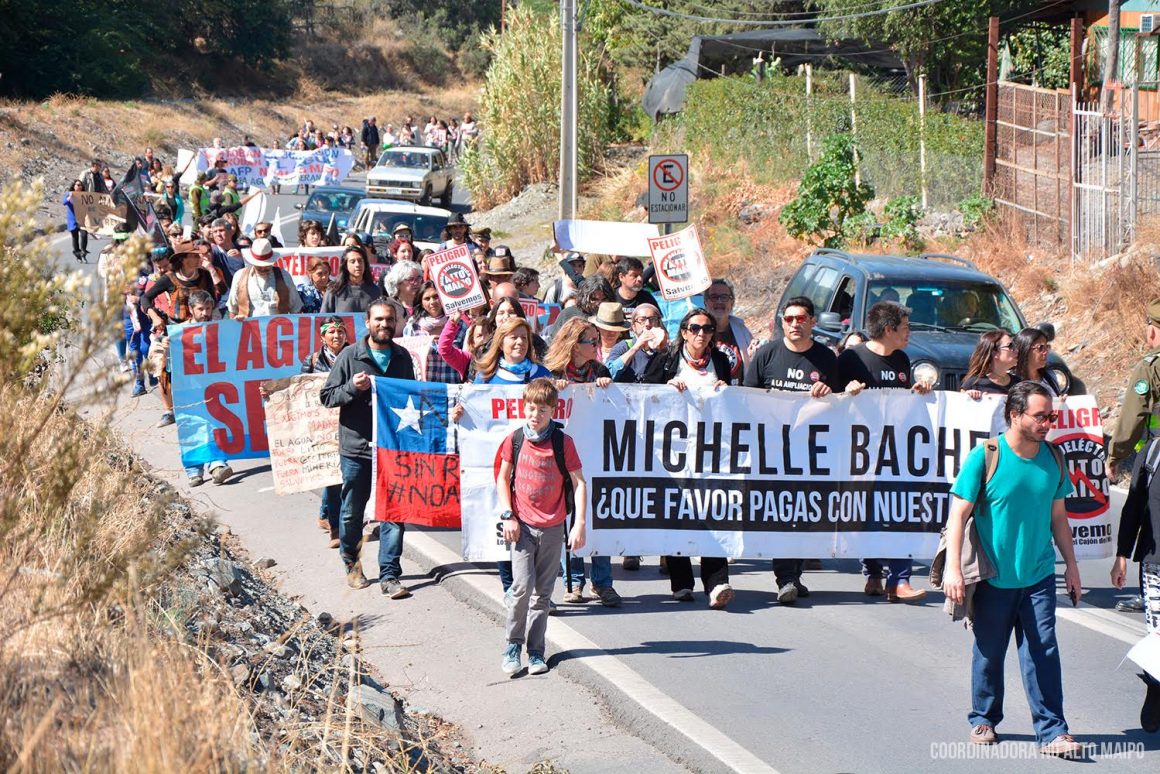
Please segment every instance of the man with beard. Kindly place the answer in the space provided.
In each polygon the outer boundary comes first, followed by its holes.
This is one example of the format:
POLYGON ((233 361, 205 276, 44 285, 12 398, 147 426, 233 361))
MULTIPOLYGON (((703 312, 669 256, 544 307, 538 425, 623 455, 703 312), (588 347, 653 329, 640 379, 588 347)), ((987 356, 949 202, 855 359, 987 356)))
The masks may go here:
MULTIPOLYGON (((342 481, 339 529, 340 553, 346 572, 348 586, 358 590, 369 585, 361 566, 360 551, 363 540, 364 512, 372 490, 372 456, 374 452, 372 394, 373 376, 411 380, 415 378, 410 353, 393 342, 396 330, 400 329, 398 305, 387 298, 373 300, 366 312, 368 336, 340 352, 319 395, 324 406, 340 408, 340 462, 342 481)), ((404 524, 384 521, 380 526, 379 545, 379 582, 382 593, 392 599, 406 598, 411 593, 400 581, 404 524)))

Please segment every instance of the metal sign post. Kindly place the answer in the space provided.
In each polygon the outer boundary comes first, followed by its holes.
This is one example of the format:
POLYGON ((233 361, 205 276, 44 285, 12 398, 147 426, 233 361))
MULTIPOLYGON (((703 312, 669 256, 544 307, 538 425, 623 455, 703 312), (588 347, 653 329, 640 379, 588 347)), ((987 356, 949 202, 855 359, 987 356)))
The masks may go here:
POLYGON ((688 222, 688 157, 685 153, 671 155, 650 155, 649 160, 649 180, 648 205, 649 223, 665 225, 665 234, 669 233, 669 224, 688 222))

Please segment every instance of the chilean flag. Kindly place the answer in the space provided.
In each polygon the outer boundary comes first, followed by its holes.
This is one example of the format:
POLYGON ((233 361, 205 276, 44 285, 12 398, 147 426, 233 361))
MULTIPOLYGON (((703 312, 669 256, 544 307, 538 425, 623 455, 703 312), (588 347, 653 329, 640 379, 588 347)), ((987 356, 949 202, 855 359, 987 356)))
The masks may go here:
POLYGON ((453 439, 454 425, 448 417, 451 402, 447 384, 375 377, 374 382, 375 424, 375 518, 379 521, 403 522, 442 528, 461 528, 459 456, 453 439))

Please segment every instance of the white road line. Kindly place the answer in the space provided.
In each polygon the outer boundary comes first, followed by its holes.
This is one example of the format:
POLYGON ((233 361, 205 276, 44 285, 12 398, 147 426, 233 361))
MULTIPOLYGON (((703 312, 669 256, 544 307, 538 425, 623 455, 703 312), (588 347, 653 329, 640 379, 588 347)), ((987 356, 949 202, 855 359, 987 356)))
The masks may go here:
POLYGON ((1062 601, 1067 597, 1062 597, 1056 609, 1057 618, 1069 621, 1101 634, 1131 645, 1138 643, 1145 634, 1144 628, 1138 625, 1134 625, 1115 613, 1082 603, 1078 609, 1066 607, 1062 601))
MULTIPOLYGON (((604 653, 601 647, 562 621, 553 619, 547 639, 560 651, 582 650, 595 653, 584 657, 585 664, 646 711, 682 735, 733 771, 759 774, 778 774, 777 770, 653 685, 648 680, 615 657, 604 653)), ((462 557, 429 536, 419 532, 409 532, 406 541, 415 549, 423 553, 436 565, 451 565, 463 562, 462 557)), ((459 579, 470 585, 475 591, 502 606, 503 601, 493 577, 467 575, 459 579)))

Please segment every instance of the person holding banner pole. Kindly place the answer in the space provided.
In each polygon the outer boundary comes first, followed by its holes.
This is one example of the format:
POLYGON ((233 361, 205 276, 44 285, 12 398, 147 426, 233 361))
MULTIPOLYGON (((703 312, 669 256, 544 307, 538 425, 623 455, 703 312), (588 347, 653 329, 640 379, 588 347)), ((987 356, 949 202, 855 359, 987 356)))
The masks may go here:
MULTIPOLYGON (((654 384, 668 384, 682 393, 690 388, 717 389, 727 386, 730 375, 730 364, 726 355, 714 346, 716 323, 709 311, 698 307, 688 311, 681 320, 678 327, 679 339, 665 352, 651 359, 643 382, 654 384)), ((703 586, 709 597, 710 607, 717 609, 724 608, 735 596, 729 581, 728 560, 723 557, 700 557, 700 573, 703 586)), ((665 556, 664 560, 669 572, 673 598, 679 601, 694 601, 694 583, 691 560, 688 556, 665 556)))
MULTIPOLYGON (((910 309, 894 301, 878 301, 867 312, 867 330, 870 340, 864 344, 848 348, 838 358, 838 384, 845 385, 845 393, 855 396, 864 389, 908 388, 919 394, 928 394, 934 385, 924 382, 911 383, 911 363, 904 349, 909 340, 910 324, 910 309)), ((867 579, 864 589, 865 595, 873 597, 884 595, 889 602, 920 602, 926 597, 926 591, 912 588, 910 581, 912 573, 912 560, 908 557, 885 560, 888 565, 885 588, 882 581, 883 568, 881 559, 862 559, 863 573, 867 579)))
MULTIPOLYGON (((366 310, 367 336, 339 354, 320 393, 320 401, 327 407, 340 409, 340 466, 342 475, 341 510, 339 528, 340 554, 345 568, 348 587, 361 590, 370 584, 363 573, 360 557, 366 506, 371 496, 373 484, 372 467, 374 417, 372 403, 372 376, 414 380, 413 362, 409 352, 393 342, 399 323, 396 305, 386 298, 378 298, 366 310)), ((382 593, 392 599, 402 599, 411 594, 400 581, 404 523, 382 522, 379 536, 379 582, 382 593)))
MULTIPOLYGON (((348 346, 346 325, 342 317, 335 316, 324 319, 320 328, 323 343, 319 350, 308 357, 301 363, 301 374, 328 373, 332 370, 337 357, 348 346)), ((321 496, 319 526, 330 533, 330 548, 340 547, 339 530, 341 507, 341 483, 325 487, 321 496)))
MULTIPOLYGON (((586 318, 573 318, 564 325, 553 340, 545 359, 545 365, 552 373, 557 388, 562 390, 569 385, 594 383, 597 387, 606 388, 612 383, 610 372, 597 358, 601 338, 597 329, 598 317, 586 318)), ((611 556, 591 556, 592 594, 606 607, 619 607, 623 601, 613 587, 611 556)), ((570 587, 564 598, 564 603, 581 604, 587 601, 583 593, 585 581, 584 561, 582 557, 570 556, 562 570, 569 575, 570 587)), ((613 307, 623 320, 623 311, 616 302, 601 304, 601 311, 608 312, 607 307, 613 307)))
MULTIPOLYGON (((838 383, 837 356, 826 346, 813 340, 812 335, 816 320, 814 303, 808 297, 798 296, 789 299, 781 311, 780 318, 783 336, 770 341, 757 349, 744 374, 744 386, 772 391, 807 392, 814 398, 822 398, 831 394, 838 383)), ((805 560, 794 558, 778 558, 771 561, 778 592, 778 604, 794 604, 799 597, 809 597, 809 589, 800 582, 805 560)))

